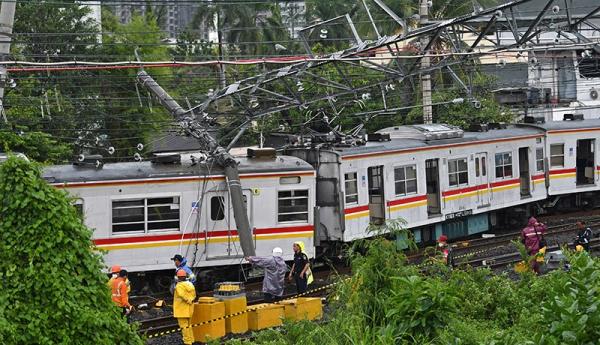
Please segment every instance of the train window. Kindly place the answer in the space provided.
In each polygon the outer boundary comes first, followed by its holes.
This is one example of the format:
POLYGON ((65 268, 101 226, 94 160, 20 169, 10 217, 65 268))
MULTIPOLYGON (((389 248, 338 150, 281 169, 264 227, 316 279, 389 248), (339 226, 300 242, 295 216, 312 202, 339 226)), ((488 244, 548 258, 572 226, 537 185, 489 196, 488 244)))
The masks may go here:
POLYGON ((139 232, 159 231, 172 230, 179 230, 180 226, 180 201, 178 196, 174 197, 146 198, 141 199, 115 200, 112 203, 112 233, 139 232))
POLYGON ((454 187, 468 184, 468 180, 467 159, 463 158, 459 159, 448 160, 448 166, 449 186, 454 187))
POLYGON ((550 145, 550 162, 552 167, 564 167, 564 144, 552 144, 554 145, 550 145))
POLYGON ((211 207, 211 220, 215 221, 222 220, 225 218, 225 210, 224 197, 220 196, 213 196, 210 203, 211 207))
POLYGON ((536 171, 544 171, 544 161, 543 148, 536 148, 536 171))
POLYGON ((116 200, 112 202, 112 229, 113 233, 130 232, 145 232, 145 199, 132 199, 128 200, 122 200, 118 201, 116 200))
POLYGON ((357 172, 353 172, 344 174, 345 186, 345 200, 346 204, 351 204, 358 203, 358 197, 357 176, 357 172))
POLYGON ((480 168, 479 157, 475 158, 475 173, 476 177, 479 177, 480 175, 480 168))
POLYGON ((482 157, 481 160, 481 170, 482 176, 487 176, 486 157, 482 157))
POLYGON ((153 231, 158 230, 162 231, 169 230, 179 230, 179 220, 180 216, 179 201, 179 197, 166 197, 162 198, 151 198, 147 199, 147 227, 148 231, 153 231))
POLYGON ((278 222, 308 222, 308 190, 292 190, 288 191, 278 191, 278 222))
POLYGON ((512 165, 512 153, 508 152, 506 153, 498 153, 495 155, 496 171, 496 178, 510 178, 513 176, 512 165))
POLYGON ((299 184, 301 181, 301 177, 299 176, 290 176, 286 177, 281 177, 280 180, 280 184, 299 184))
POLYGON ((416 165, 408 166, 398 167, 394 168, 395 192, 396 196, 400 196, 417 193, 417 186, 416 165))

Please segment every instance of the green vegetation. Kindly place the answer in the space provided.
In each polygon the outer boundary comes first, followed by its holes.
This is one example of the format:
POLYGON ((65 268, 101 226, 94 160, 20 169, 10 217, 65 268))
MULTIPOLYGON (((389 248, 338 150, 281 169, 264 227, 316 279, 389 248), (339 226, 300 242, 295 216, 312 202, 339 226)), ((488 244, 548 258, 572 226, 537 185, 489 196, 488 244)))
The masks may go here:
MULTIPOLYGON (((461 345, 491 344, 498 345, 533 344, 542 345, 575 344, 596 344, 600 336, 600 272, 600 261, 585 254, 568 254, 572 267, 570 272, 558 271, 539 277, 527 273, 514 280, 505 275, 498 276, 487 270, 450 270, 445 266, 439 265, 432 270, 420 270, 416 267, 407 265, 405 255, 398 250, 395 242, 379 237, 370 242, 359 243, 361 249, 352 251, 353 278, 340 281, 330 299, 330 313, 323 323, 302 322, 285 324, 281 329, 264 331, 256 334, 253 344, 285 345, 290 344, 337 344, 341 345, 370 344, 444 344, 461 345)), ((242 344, 235 339, 227 344, 242 344)))
POLYGON ((102 272, 102 261, 100 255, 92 251, 91 232, 81 221, 65 192, 49 185, 42 179, 37 165, 13 157, 0 165, 0 344, 143 344, 135 330, 127 324, 120 311, 112 302, 106 284, 107 278, 102 272))

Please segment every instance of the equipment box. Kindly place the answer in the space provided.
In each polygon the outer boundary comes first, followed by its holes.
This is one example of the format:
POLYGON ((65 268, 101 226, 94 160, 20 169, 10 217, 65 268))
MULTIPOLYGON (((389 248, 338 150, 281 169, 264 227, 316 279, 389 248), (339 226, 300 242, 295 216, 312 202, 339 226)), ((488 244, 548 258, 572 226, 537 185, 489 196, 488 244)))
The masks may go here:
POLYGON ((283 305, 275 304, 258 304, 248 308, 248 325, 250 330, 259 330, 278 326, 282 325, 285 313, 283 305))
POLYGON ((280 302, 285 308, 285 318, 289 320, 314 320, 322 318, 322 304, 320 298, 297 298, 280 302))
MULTIPOLYGON (((195 305, 191 323, 193 325, 212 320, 225 316, 225 306, 224 302, 218 301, 212 297, 201 297, 195 305)), ((195 341, 206 342, 211 339, 219 339, 225 335, 225 319, 220 319, 222 320, 215 321, 193 328, 193 332, 195 341)))
POLYGON ((248 331, 248 313, 245 313, 247 306, 247 301, 245 296, 234 298, 227 298, 221 299, 225 306, 225 315, 232 315, 238 313, 243 313, 236 316, 229 317, 225 319, 225 323, 226 333, 242 334, 248 331))

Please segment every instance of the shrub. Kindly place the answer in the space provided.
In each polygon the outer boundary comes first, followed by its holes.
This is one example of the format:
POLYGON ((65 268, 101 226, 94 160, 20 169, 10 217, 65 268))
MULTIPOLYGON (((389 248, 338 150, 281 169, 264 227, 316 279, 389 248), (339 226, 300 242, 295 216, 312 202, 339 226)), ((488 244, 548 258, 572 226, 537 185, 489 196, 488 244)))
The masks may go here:
POLYGON ((107 278, 101 271, 102 263, 100 255, 92 252, 91 231, 83 225, 65 192, 49 186, 42 178, 37 165, 12 157, 0 166, 0 316, 0 344, 142 344, 141 340, 120 314, 120 310, 112 303, 106 284, 107 278))

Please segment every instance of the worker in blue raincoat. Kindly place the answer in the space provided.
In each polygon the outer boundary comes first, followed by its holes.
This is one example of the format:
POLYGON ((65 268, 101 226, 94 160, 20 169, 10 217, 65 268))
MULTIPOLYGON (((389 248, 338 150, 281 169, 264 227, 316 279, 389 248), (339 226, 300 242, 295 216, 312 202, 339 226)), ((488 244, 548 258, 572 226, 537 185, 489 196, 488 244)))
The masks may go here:
POLYGON ((264 278, 262 291, 266 302, 273 302, 280 299, 283 296, 285 275, 287 271, 287 266, 282 256, 283 252, 281 248, 275 247, 272 252, 272 256, 262 257, 253 256, 251 257, 246 257, 247 261, 256 266, 264 269, 264 278))
POLYGON ((176 269, 175 273, 176 273, 180 270, 184 270, 186 272, 187 276, 187 280, 193 284, 195 284, 196 280, 196 278, 190 267, 187 264, 187 259, 182 256, 183 255, 178 254, 171 258, 171 260, 175 262, 176 269))

